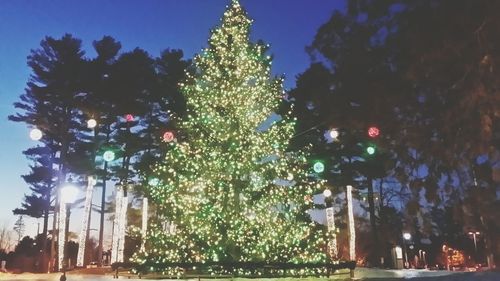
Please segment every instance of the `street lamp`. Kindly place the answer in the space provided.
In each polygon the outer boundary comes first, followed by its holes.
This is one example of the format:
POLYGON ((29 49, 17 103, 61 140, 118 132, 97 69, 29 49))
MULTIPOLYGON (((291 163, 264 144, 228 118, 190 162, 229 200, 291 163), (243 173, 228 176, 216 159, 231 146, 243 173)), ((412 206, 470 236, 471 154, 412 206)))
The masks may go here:
POLYGON ((63 273, 61 280, 65 280, 65 274, 67 267, 66 259, 67 245, 67 239, 69 228, 70 209, 70 205, 74 203, 78 194, 79 190, 78 188, 69 182, 60 189, 60 210, 59 233, 59 247, 59 265, 61 266, 63 273))
POLYGON ((411 239, 411 234, 407 232, 404 232, 403 235, 403 246, 405 254, 405 262, 406 268, 409 268, 408 253, 406 241, 408 241, 408 243, 411 239))

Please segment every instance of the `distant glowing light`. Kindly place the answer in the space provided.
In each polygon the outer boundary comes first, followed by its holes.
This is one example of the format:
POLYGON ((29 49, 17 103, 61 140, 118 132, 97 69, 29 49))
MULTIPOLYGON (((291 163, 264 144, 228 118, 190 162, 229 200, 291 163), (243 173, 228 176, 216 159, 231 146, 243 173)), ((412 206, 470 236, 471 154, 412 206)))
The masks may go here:
POLYGON ((373 155, 376 151, 375 147, 373 146, 369 146, 366 148, 366 152, 370 155, 373 155))
POLYGON ((323 163, 321 162, 316 162, 313 167, 313 168, 316 173, 320 173, 324 171, 324 167, 325 168, 323 163))
POLYGON ((61 188, 60 193, 60 199, 62 203, 74 203, 79 192, 79 189, 75 186, 69 183, 68 183, 61 188))
POLYGON ((88 120, 87 123, 87 127, 91 129, 95 128, 97 124, 97 121, 94 119, 92 118, 88 120))
POLYGON ((410 233, 406 232, 404 233, 403 234, 403 238, 406 240, 410 240, 412 236, 411 235, 410 233))
POLYGON ((170 142, 174 140, 174 136, 175 137, 173 132, 169 131, 168 131, 163 134, 163 141, 168 142, 170 142))
POLYGON ((37 141, 41 139, 43 134, 42 135, 42 131, 36 128, 35 128, 31 130, 29 135, 31 139, 37 141))
POLYGON ((332 139, 336 140, 338 138, 339 134, 338 130, 334 128, 329 130, 329 135, 332 139))
POLYGON ((331 196, 332 194, 331 190, 329 189, 325 189, 323 192, 323 194, 326 198, 331 196))
POLYGON ((105 151, 103 155, 103 159, 107 162, 113 161, 115 158, 115 153, 113 151, 109 150, 105 151))
POLYGON ((372 138, 375 138, 379 136, 380 132, 379 128, 378 128, 374 126, 368 128, 368 136, 372 138))

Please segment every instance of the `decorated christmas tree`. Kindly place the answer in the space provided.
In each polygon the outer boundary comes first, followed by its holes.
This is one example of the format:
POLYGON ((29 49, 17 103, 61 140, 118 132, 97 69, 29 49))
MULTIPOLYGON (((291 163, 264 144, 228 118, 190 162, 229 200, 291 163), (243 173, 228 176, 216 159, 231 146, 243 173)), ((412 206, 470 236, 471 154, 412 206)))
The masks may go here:
POLYGON ((294 134, 294 121, 286 116, 276 117, 275 112, 282 101, 284 95, 282 78, 271 78, 271 57, 266 54, 268 47, 260 43, 254 44, 249 41, 250 20, 237 0, 233 0, 224 14, 221 26, 212 31, 208 47, 194 58, 194 67, 181 87, 187 101, 187 114, 178 120, 178 128, 174 139, 171 131, 164 135, 168 149, 164 161, 154 168, 154 178, 150 178, 146 193, 155 209, 156 216, 151 216, 145 247, 134 259, 137 263, 152 265, 173 262, 280 262, 300 263, 327 261, 325 227, 312 221, 307 211, 314 207, 312 196, 322 191, 322 183, 317 179, 305 153, 287 150, 290 140, 294 134))

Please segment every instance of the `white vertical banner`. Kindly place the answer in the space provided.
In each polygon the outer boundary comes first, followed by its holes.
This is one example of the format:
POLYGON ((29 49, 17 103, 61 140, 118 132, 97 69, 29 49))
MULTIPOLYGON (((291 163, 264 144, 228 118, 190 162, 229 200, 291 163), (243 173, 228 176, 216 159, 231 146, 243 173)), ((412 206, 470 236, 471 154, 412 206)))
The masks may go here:
POLYGON ((88 182, 86 192, 85 203, 84 207, 83 222, 81 230, 79 237, 79 246, 77 260, 77 267, 84 267, 84 259, 87 236, 88 225, 91 209, 93 190, 94 186, 96 183, 95 179, 91 176, 88 176, 88 182))
POLYGON ((336 238, 335 229, 336 231, 334 213, 334 208, 329 206, 326 210, 327 225, 328 231, 329 233, 333 233, 333 237, 332 238, 329 242, 329 246, 330 256, 333 258, 337 258, 338 254, 337 242, 336 238))
POLYGON ((347 185, 346 190, 347 204, 348 218, 349 240, 349 259, 353 261, 354 260, 356 260, 355 247, 355 232, 354 217, 353 213, 352 192, 352 187, 351 185, 347 185))
POLYGON ((145 243, 147 231, 148 213, 148 199, 147 197, 143 197, 142 214, 142 226, 141 230, 142 238, 141 249, 144 250, 145 248, 145 243))
POLYGON ((120 226, 119 231, 118 248, 118 252, 117 261, 120 262, 124 262, 124 254, 123 256, 125 241, 125 235, 127 224, 127 219, 126 215, 128 207, 128 198, 129 197, 126 196, 122 197, 122 205, 120 211, 120 223, 119 221, 120 226))
POLYGON ((59 209, 58 234, 58 263, 56 266, 59 270, 63 269, 64 263, 65 238, 66 220, 66 203, 62 202, 61 201, 59 205, 59 209))
POLYGON ((111 258, 110 260, 111 264, 117 262, 118 254, 118 249, 120 233, 120 223, 119 223, 121 215, 121 211, 123 194, 123 189, 121 185, 115 185, 115 209, 113 233, 112 237, 112 241, 111 258))

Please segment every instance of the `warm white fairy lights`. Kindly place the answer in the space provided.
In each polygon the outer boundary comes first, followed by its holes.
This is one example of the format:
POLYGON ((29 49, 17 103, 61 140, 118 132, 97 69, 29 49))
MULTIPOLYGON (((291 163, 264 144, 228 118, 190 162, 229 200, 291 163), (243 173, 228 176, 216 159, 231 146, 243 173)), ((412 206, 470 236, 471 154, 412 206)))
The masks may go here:
POLYGON ((354 260, 356 259, 355 248, 355 230, 354 219, 352 197, 352 187, 351 185, 347 185, 346 189, 347 205, 348 218, 349 240, 349 258, 350 260, 354 260))
POLYGON ((61 187, 59 193, 60 199, 59 208, 58 239, 58 268, 61 269, 65 266, 64 261, 65 256, 66 228, 68 217, 69 209, 68 211, 69 206, 67 206, 75 201, 78 194, 78 188, 71 184, 72 183, 68 183, 61 187))
POLYGON ((336 231, 334 215, 334 208, 329 206, 326 210, 327 228, 331 237, 329 243, 329 249, 330 255, 334 260, 336 259, 338 255, 338 251, 336 235, 336 231))
POLYGON ((87 234, 92 202, 93 189, 96 183, 94 177, 88 175, 88 177, 85 201, 83 219, 82 226, 79 237, 79 248, 77 258, 77 266, 81 267, 84 266, 84 262, 85 250, 87 238, 87 234))
POLYGON ((314 207, 312 196, 323 190, 323 182, 310 174, 314 171, 307 159, 308 153, 301 151, 289 152, 289 144, 294 132, 295 122, 290 116, 290 112, 282 114, 280 119, 264 130, 260 128, 279 107, 283 100, 283 79, 271 77, 271 57, 266 54, 268 46, 260 43, 252 43, 249 39, 251 21, 237 0, 233 0, 231 6, 225 11, 220 28, 213 29, 209 41, 209 46, 194 58, 194 72, 188 72, 186 81, 179 85, 186 99, 187 112, 182 120, 176 120, 183 137, 170 142, 162 142, 167 148, 163 162, 154 167, 152 177, 160 179, 147 186, 146 193, 158 216, 152 219, 148 227, 146 248, 134 256, 133 260, 140 264, 149 263, 152 270, 163 270, 154 266, 167 262, 253 261, 304 263, 309 262, 327 262, 328 258, 325 249, 330 240, 326 234, 327 230, 308 218, 306 212, 314 207))
POLYGON ((113 226, 112 244, 111 255, 111 263, 119 262, 118 261, 118 256, 119 258, 118 252, 120 236, 121 233, 120 228, 120 223, 122 203, 123 193, 123 187, 120 185, 115 185, 115 212, 113 226))
POLYGON ((127 215, 128 203, 128 199, 127 195, 122 197, 120 212, 119 225, 119 235, 118 242, 119 240, 118 247, 117 262, 123 262, 124 260, 124 256, 125 236, 127 224, 127 215))
POLYGON ((144 250, 146 238, 147 231, 148 215, 148 198, 146 197, 143 198, 142 211, 142 225, 141 232, 142 236, 141 245, 141 249, 144 250))
POLYGON ((58 236, 58 259, 57 268, 62 269, 64 265, 65 242, 65 238, 66 218, 66 204, 61 202, 59 205, 59 209, 58 236))

